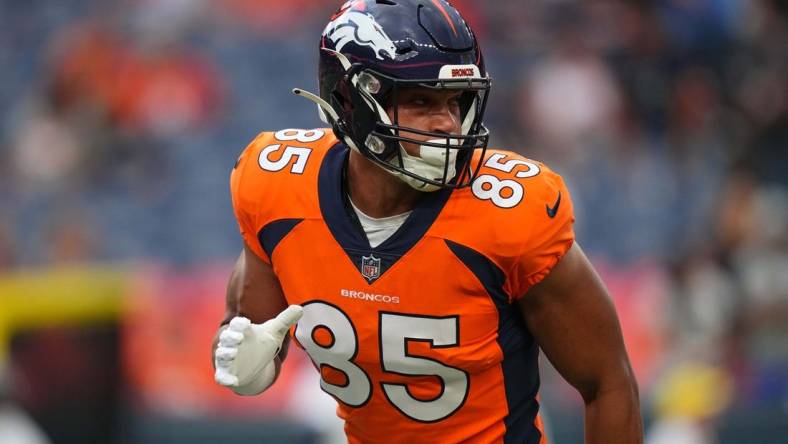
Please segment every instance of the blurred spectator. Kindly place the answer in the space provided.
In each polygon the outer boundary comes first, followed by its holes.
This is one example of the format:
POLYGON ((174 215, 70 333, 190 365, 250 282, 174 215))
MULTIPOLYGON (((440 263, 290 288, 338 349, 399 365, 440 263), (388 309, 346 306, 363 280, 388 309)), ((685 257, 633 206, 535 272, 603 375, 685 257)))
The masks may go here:
POLYGON ((340 1, 291 0, 287 1, 267 0, 222 0, 214 3, 213 13, 230 20, 243 26, 247 31, 263 36, 286 39, 292 31, 298 32, 304 23, 309 23, 310 19, 319 14, 321 19, 327 17, 342 5, 340 1))
POLYGON ((526 89, 527 95, 523 101, 526 107, 527 120, 534 132, 535 145, 547 150, 558 150, 563 160, 570 160, 578 156, 584 157, 595 154, 582 149, 582 145, 588 141, 604 137, 613 129, 621 106, 621 99, 617 83, 611 72, 599 57, 588 49, 582 37, 577 30, 567 29, 555 46, 554 50, 545 57, 530 76, 526 89))
MULTIPOLYGON (((55 40, 58 45, 53 56, 54 79, 53 92, 56 102, 65 108, 93 107, 105 114, 110 123, 124 129, 157 136, 164 136, 182 133, 209 125, 220 101, 222 86, 218 75, 210 62, 189 49, 165 40, 161 42, 147 42, 147 47, 137 48, 127 42, 106 25, 88 22, 67 30, 55 40)), ((141 28, 148 30, 144 23, 141 28)))

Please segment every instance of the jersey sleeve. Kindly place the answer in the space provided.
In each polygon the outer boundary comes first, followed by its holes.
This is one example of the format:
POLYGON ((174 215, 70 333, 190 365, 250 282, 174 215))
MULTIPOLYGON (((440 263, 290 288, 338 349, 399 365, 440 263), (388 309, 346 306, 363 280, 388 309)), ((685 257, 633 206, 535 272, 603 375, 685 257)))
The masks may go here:
POLYGON ((516 257, 508 278, 512 299, 517 300, 523 297, 530 288, 543 280, 566 253, 572 245, 575 237, 573 227, 574 219, 573 206, 570 194, 562 178, 545 166, 541 165, 542 171, 539 185, 530 189, 533 194, 529 200, 534 203, 524 227, 526 234, 520 252, 516 257))
POLYGON ((246 148, 241 154, 231 174, 230 181, 231 196, 234 213, 244 242, 251 250, 267 264, 271 264, 271 260, 265 252, 257 238, 257 228, 259 224, 257 212, 253 210, 257 205, 259 193, 254 193, 255 181, 253 169, 256 165, 254 154, 267 135, 266 133, 260 133, 246 148))
POLYGON ((317 195, 317 179, 324 156, 338 141, 329 128, 315 129, 287 129, 274 132, 261 132, 242 152, 231 174, 230 184, 233 209, 245 244, 265 263, 271 264, 276 244, 286 233, 282 234, 282 228, 293 222, 318 217, 320 213, 317 195))

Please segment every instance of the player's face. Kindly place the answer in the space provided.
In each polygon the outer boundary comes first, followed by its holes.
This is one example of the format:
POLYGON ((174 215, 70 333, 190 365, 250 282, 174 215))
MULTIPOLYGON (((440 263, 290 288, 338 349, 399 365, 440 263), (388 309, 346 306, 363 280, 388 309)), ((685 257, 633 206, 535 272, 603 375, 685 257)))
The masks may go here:
MULTIPOLYGON (((461 91, 433 90, 426 88, 407 88, 399 91, 397 113, 396 118, 400 126, 426 131, 458 135, 461 129, 461 120, 460 101, 461 91)), ((402 142, 402 145, 409 155, 418 156, 419 148, 415 143, 402 142)), ((411 133, 401 132, 402 136, 421 141, 428 141, 432 137, 411 133)), ((394 111, 392 107, 389 111, 389 117, 394 121, 394 111)))

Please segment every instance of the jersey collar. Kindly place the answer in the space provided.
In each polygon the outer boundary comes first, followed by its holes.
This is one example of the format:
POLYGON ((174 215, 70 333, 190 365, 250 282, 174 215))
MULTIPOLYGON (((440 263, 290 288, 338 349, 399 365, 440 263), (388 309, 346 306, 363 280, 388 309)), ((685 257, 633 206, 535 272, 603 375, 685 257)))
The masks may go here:
POLYGON ((340 142, 328 151, 322 163, 318 179, 318 193, 321 212, 324 220, 333 236, 359 270, 361 270, 363 257, 380 259, 380 272, 374 280, 364 276, 370 285, 378 279, 395 263, 421 240, 437 218, 454 190, 448 188, 424 194, 408 218, 392 236, 375 248, 371 247, 366 236, 361 227, 347 197, 344 175, 350 149, 340 142))

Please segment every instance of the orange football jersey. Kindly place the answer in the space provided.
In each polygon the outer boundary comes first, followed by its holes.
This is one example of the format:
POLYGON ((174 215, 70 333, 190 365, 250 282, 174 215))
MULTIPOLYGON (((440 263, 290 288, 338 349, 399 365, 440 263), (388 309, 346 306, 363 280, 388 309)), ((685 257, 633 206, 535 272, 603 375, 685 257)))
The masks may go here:
POLYGON ((233 205, 245 243, 274 269, 289 304, 301 304, 305 313, 291 333, 322 374, 321 388, 338 400, 338 415, 346 421, 345 429, 350 443, 479 442, 545 442, 538 414, 538 348, 514 302, 542 279, 567 251, 574 240, 572 203, 562 179, 542 164, 505 151, 487 150, 479 175, 471 187, 457 190, 445 189, 425 194, 399 230, 375 249, 370 246, 348 203, 342 174, 350 151, 328 128, 261 133, 241 155, 231 177, 233 205))

